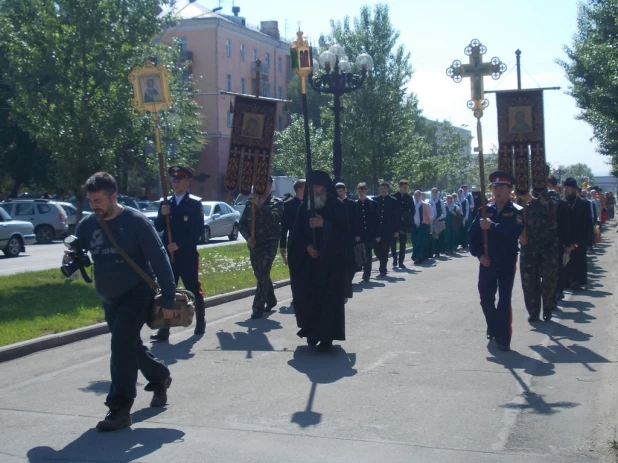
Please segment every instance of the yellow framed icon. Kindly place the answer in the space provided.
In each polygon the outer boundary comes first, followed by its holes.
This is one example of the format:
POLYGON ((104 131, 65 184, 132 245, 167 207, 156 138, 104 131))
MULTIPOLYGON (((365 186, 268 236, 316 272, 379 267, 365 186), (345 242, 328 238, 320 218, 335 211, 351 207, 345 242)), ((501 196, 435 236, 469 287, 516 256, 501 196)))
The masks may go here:
POLYGON ((171 97, 169 87, 169 71, 161 64, 156 66, 151 62, 147 60, 142 67, 135 67, 129 75, 128 79, 133 84, 134 98, 131 104, 140 112, 158 113, 159 111, 169 109, 171 105, 171 97))

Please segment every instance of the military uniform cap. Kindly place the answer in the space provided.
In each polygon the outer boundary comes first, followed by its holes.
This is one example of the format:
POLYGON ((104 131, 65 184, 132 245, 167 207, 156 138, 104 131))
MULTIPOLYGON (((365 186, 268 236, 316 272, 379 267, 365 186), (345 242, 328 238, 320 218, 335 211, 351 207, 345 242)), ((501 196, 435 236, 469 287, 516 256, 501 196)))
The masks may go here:
POLYGON ((489 179, 492 185, 508 185, 510 188, 514 182, 514 178, 509 173, 502 171, 495 171, 490 174, 489 179))
POLYGON ((346 187, 346 185, 342 182, 338 182, 337 184, 336 182, 335 188, 338 189, 345 189, 346 187))
POLYGON ((175 165, 168 168, 168 174, 173 178, 189 179, 193 178, 193 173, 191 169, 189 168, 184 167, 175 165))

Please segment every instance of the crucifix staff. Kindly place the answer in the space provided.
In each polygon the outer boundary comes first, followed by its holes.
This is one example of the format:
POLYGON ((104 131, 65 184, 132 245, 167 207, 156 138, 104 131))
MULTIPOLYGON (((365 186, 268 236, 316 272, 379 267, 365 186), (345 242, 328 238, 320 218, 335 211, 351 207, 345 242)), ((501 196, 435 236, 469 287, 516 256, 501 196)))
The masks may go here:
MULTIPOLYGON (((458 60, 453 61, 452 65, 446 70, 447 75, 457 83, 461 82, 463 78, 470 78, 471 92, 471 98, 467 103, 468 108, 472 110, 477 122, 478 157, 481 194, 481 212, 483 219, 487 219, 486 204, 486 193, 481 119, 484 111, 490 103, 484 97, 484 76, 490 76, 496 81, 506 70, 506 65, 496 57, 492 58, 490 62, 484 62, 482 56, 488 50, 477 39, 473 39, 464 51, 469 57, 469 64, 464 65, 458 60)), ((483 229, 484 249, 485 258, 489 258, 488 241, 488 231, 483 229)))

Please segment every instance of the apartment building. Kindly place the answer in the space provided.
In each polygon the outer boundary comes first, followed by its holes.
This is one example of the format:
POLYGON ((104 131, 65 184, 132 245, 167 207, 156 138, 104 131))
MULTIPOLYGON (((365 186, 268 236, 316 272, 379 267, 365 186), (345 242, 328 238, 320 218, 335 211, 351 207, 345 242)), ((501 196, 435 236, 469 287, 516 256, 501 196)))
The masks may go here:
MULTIPOLYGON (((231 15, 214 12, 194 3, 188 3, 178 11, 182 19, 177 25, 165 31, 160 40, 165 43, 172 43, 175 37, 180 40, 182 58, 192 62, 191 70, 194 80, 195 98, 202 108, 203 122, 202 129, 208 134, 209 142, 202 151, 198 165, 194 166, 197 179, 192 181, 191 192, 207 200, 224 199, 228 193, 223 184, 227 165, 232 120, 231 105, 233 97, 221 94, 221 90, 254 95, 256 88, 255 62, 259 59, 261 63, 260 96, 287 99, 287 86, 293 76, 290 59, 290 42, 281 39, 276 21, 262 21, 259 28, 248 25, 240 13, 240 7, 233 7, 231 15)), ((283 109, 283 104, 279 104, 276 122, 278 131, 284 129, 290 121, 283 109)))

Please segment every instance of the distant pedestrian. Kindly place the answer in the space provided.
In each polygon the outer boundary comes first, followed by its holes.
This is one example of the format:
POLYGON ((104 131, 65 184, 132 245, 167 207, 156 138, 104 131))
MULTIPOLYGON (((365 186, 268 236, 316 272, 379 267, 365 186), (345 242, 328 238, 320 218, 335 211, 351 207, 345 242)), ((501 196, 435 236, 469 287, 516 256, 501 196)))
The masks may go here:
POLYGON ((411 232, 413 228, 414 204, 414 199, 409 193, 409 185, 408 180, 403 179, 399 181, 399 191, 391 195, 396 199, 398 207, 398 225, 397 227, 398 235, 392 239, 391 251, 393 262, 393 269, 397 268, 406 269, 404 262, 408 236, 411 232), (397 245, 399 242, 399 250, 397 253, 397 245))
POLYGON ((414 224, 412 238, 413 245, 412 260, 416 266, 427 260, 431 254, 431 223, 430 206, 422 200, 422 194, 418 189, 414 193, 414 211, 413 222, 414 224))

